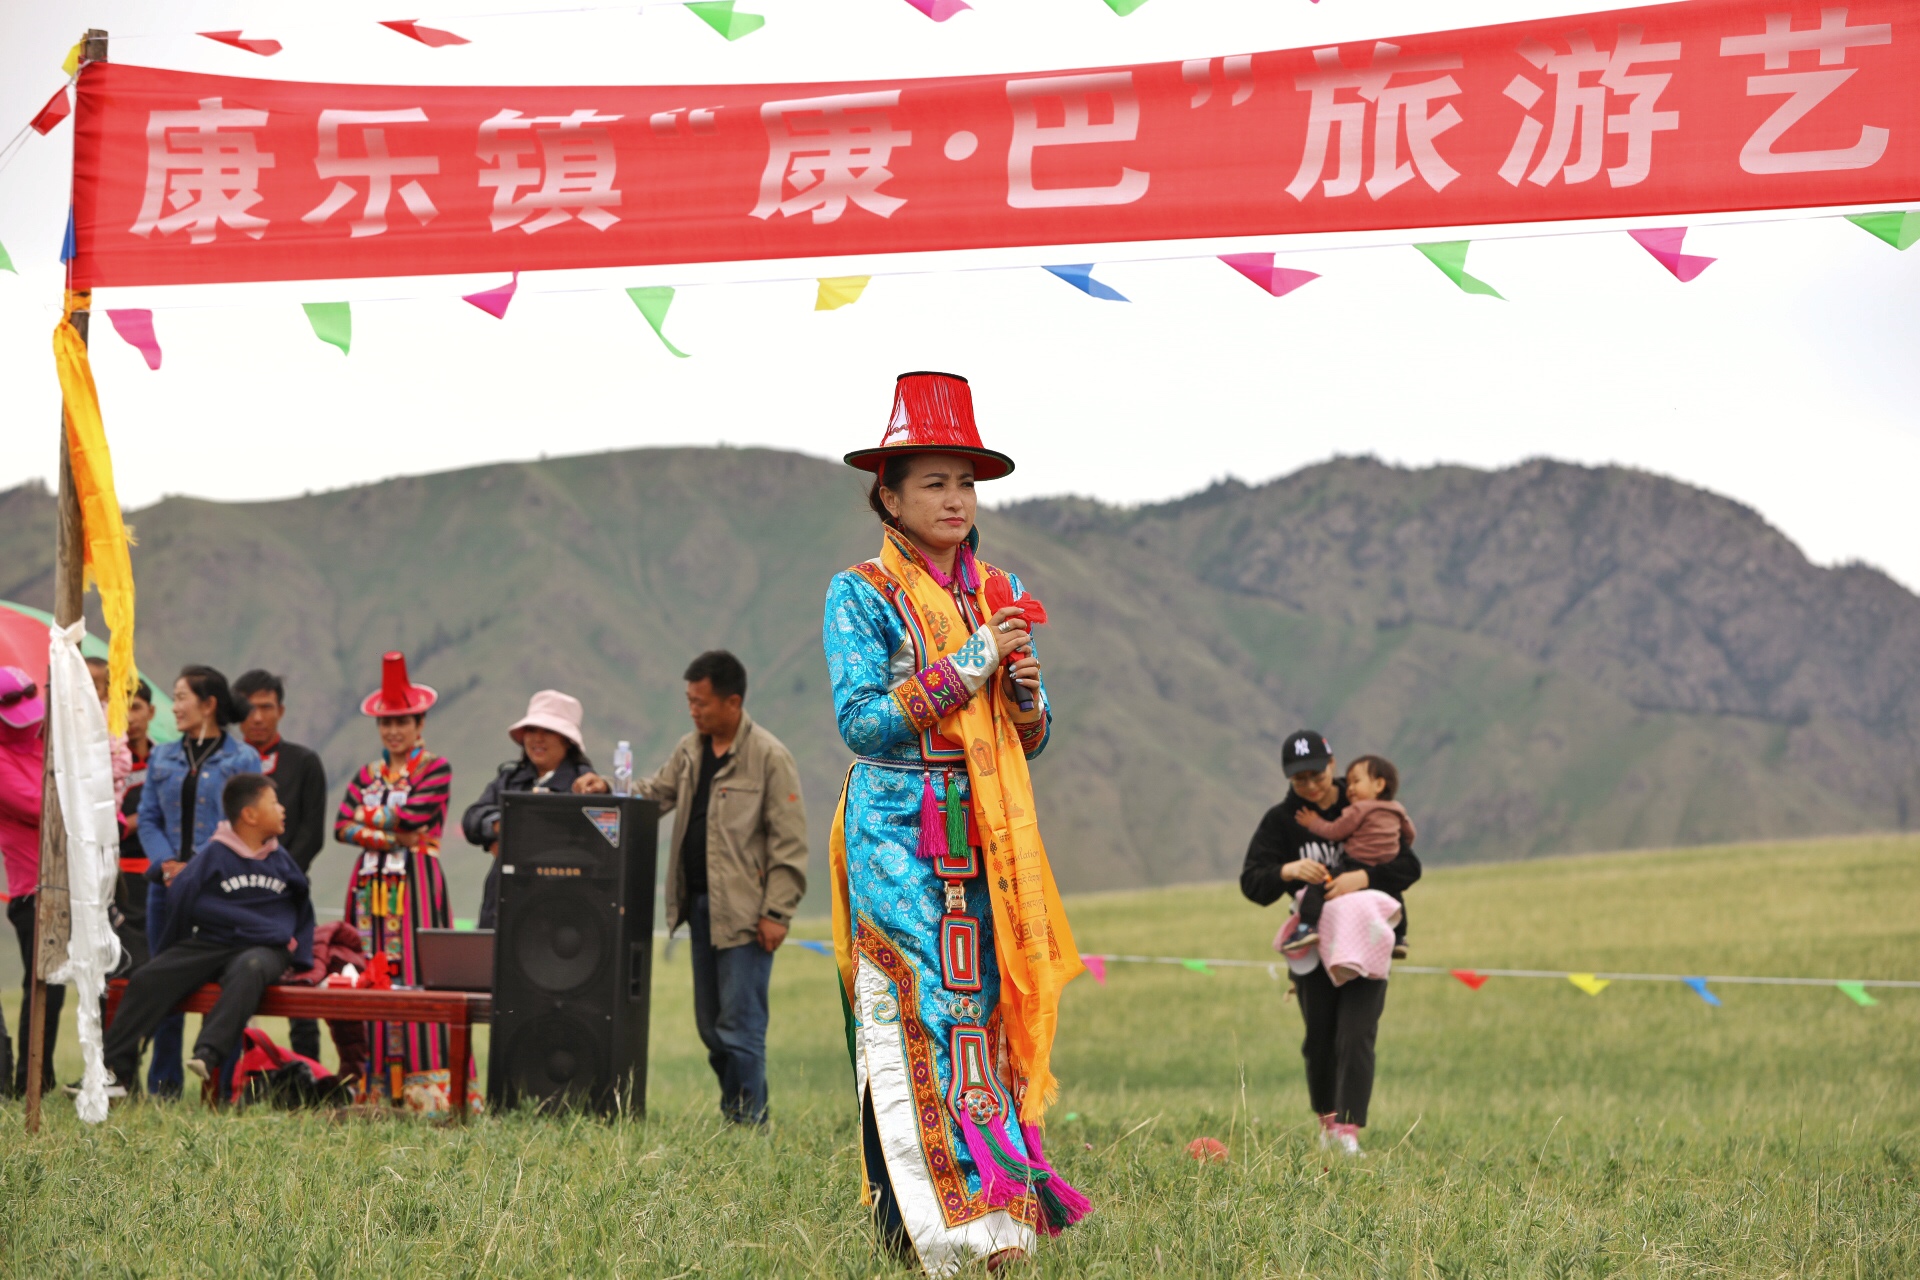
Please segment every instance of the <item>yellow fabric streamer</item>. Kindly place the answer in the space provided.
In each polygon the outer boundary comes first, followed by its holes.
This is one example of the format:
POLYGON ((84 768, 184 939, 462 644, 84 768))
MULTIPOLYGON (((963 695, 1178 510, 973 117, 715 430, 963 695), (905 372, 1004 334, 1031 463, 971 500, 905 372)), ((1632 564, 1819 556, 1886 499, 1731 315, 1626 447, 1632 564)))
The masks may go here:
POLYGON ((71 322, 72 312, 87 305, 86 295, 68 294, 65 314, 54 332, 54 350, 62 397, 71 475, 80 511, 87 578, 100 594, 104 620, 110 632, 108 726, 112 734, 126 733, 128 703, 138 681, 134 655, 135 591, 130 552, 131 542, 115 492, 111 460, 86 344, 71 322))

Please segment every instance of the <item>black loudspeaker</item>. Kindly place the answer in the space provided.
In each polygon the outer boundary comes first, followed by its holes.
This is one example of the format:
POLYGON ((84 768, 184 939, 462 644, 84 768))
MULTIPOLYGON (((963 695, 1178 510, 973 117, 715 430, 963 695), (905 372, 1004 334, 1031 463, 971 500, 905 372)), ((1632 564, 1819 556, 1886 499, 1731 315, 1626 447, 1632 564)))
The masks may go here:
POLYGON ((508 793, 503 798, 492 1017, 487 1089, 490 1107, 509 1110, 523 1102, 644 1113, 659 805, 650 800, 599 795, 508 793))

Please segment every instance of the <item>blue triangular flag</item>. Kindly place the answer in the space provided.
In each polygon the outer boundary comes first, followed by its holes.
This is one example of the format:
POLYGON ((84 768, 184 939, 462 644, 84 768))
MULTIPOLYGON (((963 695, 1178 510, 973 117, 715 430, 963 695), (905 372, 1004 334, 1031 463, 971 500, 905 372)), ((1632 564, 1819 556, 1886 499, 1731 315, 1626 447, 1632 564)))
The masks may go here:
POLYGON ((1684 977, 1682 981, 1712 1007, 1722 1007, 1722 1002, 1715 994, 1710 991, 1704 978, 1696 977, 1684 977))
POLYGON ((824 955, 833 956, 833 949, 826 943, 816 940, 799 940, 798 945, 803 948, 824 955))
POLYGON ((1131 301, 1107 284, 1095 280, 1090 276, 1095 264, 1048 265, 1044 269, 1091 296, 1103 300, 1126 302, 1131 301))
POLYGON ((60 258, 61 263, 65 264, 71 262, 73 258, 77 256, 76 233, 75 220, 73 207, 70 205, 68 218, 64 235, 60 258))

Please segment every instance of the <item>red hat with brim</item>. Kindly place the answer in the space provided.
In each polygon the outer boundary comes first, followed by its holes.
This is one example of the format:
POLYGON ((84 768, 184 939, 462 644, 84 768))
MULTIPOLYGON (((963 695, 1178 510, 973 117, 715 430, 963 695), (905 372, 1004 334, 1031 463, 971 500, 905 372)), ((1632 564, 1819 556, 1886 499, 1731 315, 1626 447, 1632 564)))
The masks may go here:
POLYGON ((381 688, 364 699, 360 708, 362 714, 374 717, 385 717, 423 714, 437 702, 437 692, 428 686, 414 684, 409 680, 404 653, 390 652, 383 655, 381 688))
POLYGON ((879 447, 853 451, 843 456, 847 465, 878 474, 888 458, 913 453, 950 453, 974 459, 976 481, 999 479, 1013 472, 1015 463, 1007 455, 984 447, 976 426, 970 389, 966 378, 946 373, 919 371, 899 374, 892 416, 879 447))

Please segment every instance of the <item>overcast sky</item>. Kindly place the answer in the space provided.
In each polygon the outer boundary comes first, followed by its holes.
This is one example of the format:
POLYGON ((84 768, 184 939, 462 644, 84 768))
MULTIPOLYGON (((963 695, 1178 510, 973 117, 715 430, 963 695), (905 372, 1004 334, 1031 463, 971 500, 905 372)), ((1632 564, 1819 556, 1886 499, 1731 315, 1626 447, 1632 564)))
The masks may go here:
MULTIPOLYGON (((660 444, 765 444, 829 456, 879 440, 896 371, 947 368, 972 377, 986 442, 1018 457, 1019 473, 985 491, 992 500, 1070 491, 1126 503, 1170 498, 1228 474, 1259 482, 1337 453, 1496 467, 1535 455, 1646 467, 1753 505, 1822 563, 1860 558, 1920 586, 1920 541, 1910 531, 1920 456, 1920 250, 1901 255, 1842 220, 1697 227, 1686 248, 1721 260, 1683 287, 1619 231, 1475 243, 1469 267, 1509 301, 1462 295, 1410 247, 1322 247, 1288 261, 1325 277, 1284 299, 1268 298, 1218 262, 1125 262, 1193 246, 1116 246, 1098 274, 1134 301, 1099 303, 1033 267, 1059 251, 972 254, 944 265, 1005 267, 876 279, 856 306, 816 314, 811 275, 898 269, 884 259, 527 276, 504 323, 458 300, 499 277, 99 292, 95 307, 153 305, 165 360, 156 374, 101 321, 93 354, 123 502, 135 508, 168 494, 257 499, 504 459, 660 444), (622 293, 562 291, 642 282, 680 285, 667 330, 690 360, 666 354, 622 293), (351 357, 315 341, 297 302, 411 296, 356 305, 351 357)), ((378 83, 738 83, 1040 70, 1281 48, 1582 11, 1592 5, 1530 0, 1154 0, 1122 20, 1097 0, 974 0, 975 9, 936 26, 900 0, 741 0, 767 27, 732 45, 678 7, 481 18, 397 12, 392 4, 37 0, 0 6, 0 139, 25 122, 58 85, 63 54, 87 25, 111 31, 113 60, 232 75, 378 83), (429 50, 372 24, 399 15, 440 21, 475 43, 429 50), (190 34, 235 26, 286 44, 266 60, 190 34)), ((57 316, 72 129, 29 141, 0 179, 0 235, 20 274, 0 276, 0 488, 53 474, 58 398, 48 339, 57 316)), ((542 0, 441 0, 453 14, 538 7, 542 0)))

